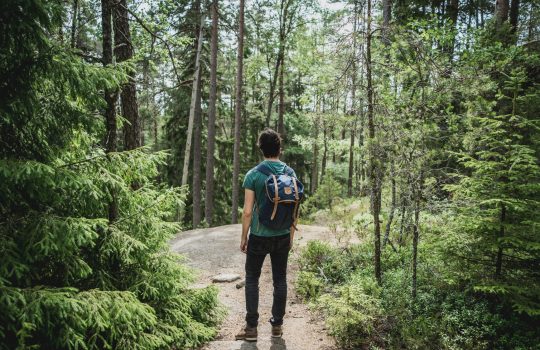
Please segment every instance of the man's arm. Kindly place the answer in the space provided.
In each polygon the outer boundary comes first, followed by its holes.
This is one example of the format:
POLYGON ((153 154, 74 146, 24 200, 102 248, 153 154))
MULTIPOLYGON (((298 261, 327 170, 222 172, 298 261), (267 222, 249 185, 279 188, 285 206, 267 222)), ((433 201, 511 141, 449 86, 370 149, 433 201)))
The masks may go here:
POLYGON ((241 240, 240 249, 243 253, 247 253, 247 237, 249 229, 251 222, 254 204, 255 196, 255 191, 245 188, 245 196, 243 209, 242 220, 242 233, 241 240))

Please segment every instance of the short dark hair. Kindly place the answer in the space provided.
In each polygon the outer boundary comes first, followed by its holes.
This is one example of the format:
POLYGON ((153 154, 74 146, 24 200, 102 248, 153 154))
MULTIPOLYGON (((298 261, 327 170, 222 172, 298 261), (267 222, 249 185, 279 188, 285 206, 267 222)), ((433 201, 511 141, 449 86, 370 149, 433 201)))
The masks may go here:
POLYGON ((276 157, 280 155, 281 150, 281 146, 282 140, 280 134, 272 129, 266 128, 259 134, 258 141, 258 146, 263 153, 264 157, 269 158, 276 157))

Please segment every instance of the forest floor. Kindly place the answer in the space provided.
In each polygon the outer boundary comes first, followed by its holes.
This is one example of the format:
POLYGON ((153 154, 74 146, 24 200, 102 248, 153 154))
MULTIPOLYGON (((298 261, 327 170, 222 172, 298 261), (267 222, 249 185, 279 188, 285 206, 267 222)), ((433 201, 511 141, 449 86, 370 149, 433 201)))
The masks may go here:
POLYGON ((297 259, 301 248, 310 240, 335 241, 327 227, 300 225, 295 237, 295 243, 289 259, 288 279, 288 297, 287 308, 284 324, 284 334, 282 339, 271 339, 271 327, 268 321, 271 316, 272 294, 273 290, 269 255, 265 260, 260 282, 260 289, 258 341, 254 343, 235 341, 234 336, 244 325, 245 308, 244 287, 237 289, 236 284, 244 278, 245 255, 239 251, 241 225, 228 225, 213 228, 192 230, 180 233, 171 241, 172 249, 188 258, 187 264, 198 271, 197 287, 203 287, 212 284, 212 277, 221 274, 229 273, 241 275, 241 279, 233 282, 225 283, 218 283, 220 302, 227 308, 228 314, 221 326, 219 334, 216 339, 205 346, 203 350, 287 350, 332 350, 337 348, 333 339, 327 335, 323 320, 306 306, 296 294, 294 286, 298 269, 297 259))

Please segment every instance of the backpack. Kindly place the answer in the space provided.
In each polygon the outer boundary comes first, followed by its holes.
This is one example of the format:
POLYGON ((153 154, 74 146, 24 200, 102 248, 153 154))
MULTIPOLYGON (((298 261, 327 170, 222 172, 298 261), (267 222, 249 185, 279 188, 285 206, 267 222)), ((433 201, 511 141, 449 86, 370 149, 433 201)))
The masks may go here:
POLYGON ((273 230, 288 229, 294 226, 295 230, 299 211, 299 205, 304 196, 304 186, 297 178, 293 176, 293 170, 289 167, 285 165, 284 174, 280 175, 273 174, 272 170, 266 165, 261 162, 255 169, 268 177, 265 181, 266 196, 263 203, 258 210, 258 218, 260 223, 273 230))

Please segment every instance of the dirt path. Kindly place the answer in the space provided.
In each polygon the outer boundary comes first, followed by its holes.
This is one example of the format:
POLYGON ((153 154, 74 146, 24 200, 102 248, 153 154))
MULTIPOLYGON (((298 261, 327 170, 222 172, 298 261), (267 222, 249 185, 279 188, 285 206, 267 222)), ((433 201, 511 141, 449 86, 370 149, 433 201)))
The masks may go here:
MULTIPOLYGON (((236 289, 236 282, 218 284, 220 301, 228 308, 228 315, 222 326, 218 337, 202 349, 209 350, 231 350, 235 349, 282 350, 328 350, 337 349, 332 338, 327 335, 322 321, 309 311, 307 306, 301 303, 294 290, 294 283, 298 269, 296 261, 298 256, 299 247, 304 246, 308 240, 316 239, 323 240, 331 240, 327 228, 318 226, 305 226, 301 225, 295 237, 295 247, 292 252, 289 262, 288 277, 288 294, 287 311, 284 322, 284 335, 282 339, 275 340, 270 337, 270 326, 267 320, 271 317, 272 291, 272 282, 269 256, 265 260, 260 282, 260 302, 259 309, 260 317, 258 342, 254 343, 243 342, 234 340, 234 335, 244 323, 245 302, 244 295, 244 288, 236 289)), ((220 273, 235 273, 240 275, 244 278, 245 255, 239 251, 239 242, 241 229, 241 225, 230 225, 206 229, 201 229, 183 232, 177 235, 170 244, 173 250, 184 255, 189 259, 188 264, 199 271, 199 278, 198 282, 202 287, 211 283, 211 278, 220 273)))

